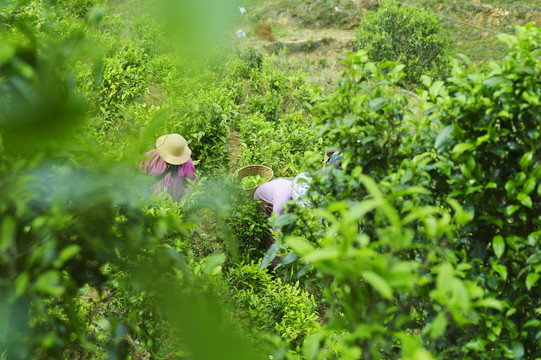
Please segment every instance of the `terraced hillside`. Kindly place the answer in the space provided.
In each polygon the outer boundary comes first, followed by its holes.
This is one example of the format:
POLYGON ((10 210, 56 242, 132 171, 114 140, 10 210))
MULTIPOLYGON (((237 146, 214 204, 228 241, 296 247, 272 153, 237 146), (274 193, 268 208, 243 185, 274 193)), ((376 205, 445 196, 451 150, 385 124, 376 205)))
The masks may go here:
MULTIPOLYGON (((263 1, 247 1, 244 7, 246 11, 237 24, 238 28, 247 34, 246 38, 238 39, 241 43, 261 48, 273 53, 281 53, 291 60, 322 69, 334 69, 337 60, 345 49, 353 49, 353 43, 356 33, 356 27, 367 13, 378 9, 378 0, 352 0, 318 1, 283 0, 263 1)), ((466 1, 435 1, 427 0, 421 1, 403 0, 402 5, 419 7, 440 17, 442 24, 455 40, 456 52, 466 54, 475 62, 501 58, 505 53, 505 47, 498 39, 498 33, 512 33, 515 25, 522 25, 531 22, 541 26, 541 1, 514 1, 498 0, 484 1, 480 0, 466 1)))

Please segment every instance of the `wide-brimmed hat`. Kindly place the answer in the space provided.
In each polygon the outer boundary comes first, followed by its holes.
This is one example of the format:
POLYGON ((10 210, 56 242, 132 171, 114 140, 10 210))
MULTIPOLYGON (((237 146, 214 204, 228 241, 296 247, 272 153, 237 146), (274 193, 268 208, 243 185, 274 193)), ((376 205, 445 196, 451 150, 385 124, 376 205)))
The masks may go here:
POLYGON ((191 151, 188 147, 187 141, 179 134, 167 134, 169 135, 164 135, 158 138, 156 142, 156 148, 161 158, 165 160, 168 163, 174 165, 179 165, 185 163, 190 157, 191 151))
POLYGON ((293 180, 291 191, 292 199, 298 204, 304 207, 313 205, 310 201, 305 199, 311 184, 312 180, 313 179, 306 172, 298 174, 293 180))

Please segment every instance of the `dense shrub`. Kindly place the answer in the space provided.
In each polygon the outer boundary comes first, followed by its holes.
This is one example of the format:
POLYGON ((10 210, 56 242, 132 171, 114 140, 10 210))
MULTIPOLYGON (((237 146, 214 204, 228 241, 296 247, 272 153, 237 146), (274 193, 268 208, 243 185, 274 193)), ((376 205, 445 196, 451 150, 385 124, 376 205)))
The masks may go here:
MULTIPOLYGON (((192 152, 192 157, 201 170, 216 169, 224 169, 228 164, 229 156, 226 150, 226 146, 230 132, 229 125, 230 120, 237 108, 230 98, 229 93, 219 88, 205 88, 198 91, 189 93, 173 103, 176 108, 170 113, 165 132, 184 134, 192 152)), ((204 83, 196 86, 203 86, 204 83)))
POLYGON ((466 355, 472 358, 508 357, 532 358, 539 354, 539 322, 534 309, 539 308, 541 259, 540 255, 541 223, 539 218, 541 194, 541 166, 539 136, 541 130, 540 101, 541 85, 538 80, 541 73, 541 30, 530 25, 525 28, 517 28, 517 36, 502 36, 510 51, 502 63, 489 63, 488 70, 472 75, 471 71, 457 65, 446 89, 438 82, 430 84, 428 79, 430 99, 438 107, 431 117, 442 126, 435 140, 435 148, 440 159, 437 164, 439 173, 444 174, 449 196, 465 206, 473 216, 472 221, 460 231, 460 241, 455 245, 457 252, 460 248, 472 266, 470 276, 492 296, 502 301, 506 308, 505 312, 478 312, 478 319, 466 329, 474 335, 470 337, 450 326, 445 333, 446 340, 437 352, 466 355))
POLYGON ((293 176, 302 171, 301 158, 305 151, 321 151, 323 142, 311 125, 307 112, 310 88, 304 74, 299 73, 289 74, 277 68, 270 57, 264 57, 259 65, 257 53, 248 50, 228 64, 228 71, 223 86, 228 90, 238 107, 238 114, 232 118, 231 127, 237 129, 242 140, 242 153, 237 161, 241 165, 245 165, 257 163, 269 166, 274 170, 276 176, 293 176))
MULTIPOLYGON (((62 13, 62 24, 57 24, 41 2, 0 4, 2 39, 0 43, 0 223, 0 358, 132 358, 249 359, 269 357, 269 347, 261 347, 256 357, 237 334, 245 331, 257 344, 262 338, 275 341, 274 359, 441 359, 536 358, 540 347, 540 198, 541 167, 539 156, 540 30, 532 27, 518 28, 516 37, 501 37, 510 47, 505 62, 487 64, 485 71, 456 65, 447 83, 420 76, 425 88, 414 97, 398 88, 409 68, 393 63, 373 64, 365 52, 348 55, 334 94, 316 93, 309 105, 306 77, 278 70, 271 59, 249 49, 223 68, 213 63, 213 72, 188 72, 171 54, 159 53, 165 44, 152 42, 159 27, 144 17, 132 22, 113 15, 99 31, 88 27, 89 37, 101 38, 106 49, 101 81, 92 81, 90 60, 68 55, 88 55, 88 45, 80 37, 83 21, 62 13), (324 145, 344 154, 340 167, 315 172, 311 195, 313 209, 293 205, 275 224, 282 227, 282 264, 271 273, 258 263, 268 241, 268 226, 258 207, 232 180, 214 181, 205 175, 214 170, 222 177, 229 162, 226 147, 230 126, 242 136, 240 163, 264 163, 274 168, 276 176, 292 176, 306 169, 319 170, 324 145), (91 109, 86 128, 117 159, 140 145, 134 134, 140 133, 145 147, 163 132, 178 132, 188 137, 201 178, 188 201, 176 205, 166 194, 149 198, 149 180, 137 175, 136 161, 109 163, 98 145, 88 147, 76 127, 85 114, 80 95, 87 96, 91 109), (243 328, 237 321, 248 317, 251 327, 243 328)), ((397 18, 392 20, 408 31, 411 19, 397 18)), ((68 1, 64 4, 87 6, 94 1, 68 1)), ((426 20, 416 28, 419 32, 433 22, 426 20)))
POLYGON ((105 59, 104 64, 99 92, 99 96, 97 105, 100 111, 105 117, 105 122, 113 120, 119 115, 120 106, 124 103, 128 103, 143 95, 147 90, 149 79, 148 68, 147 64, 148 60, 148 56, 140 49, 132 45, 126 45, 123 49, 116 53, 114 57, 105 59))
MULTIPOLYGON (((337 150, 344 154, 340 167, 314 173, 312 200, 317 209, 316 214, 323 220, 323 226, 306 227, 313 220, 303 209, 295 208, 295 215, 288 220, 299 222, 303 230, 301 234, 286 237, 285 242, 301 257, 301 261, 311 263, 322 277, 330 281, 324 292, 327 327, 309 339, 304 348, 304 354, 308 359, 327 358, 349 359, 397 357, 401 350, 404 357, 408 350, 397 346, 398 342, 410 344, 421 357, 428 354, 405 328, 421 333, 430 328, 434 317, 430 315, 434 304, 428 294, 442 286, 434 281, 441 267, 447 269, 448 265, 442 246, 451 239, 453 226, 448 213, 429 204, 422 180, 426 177, 425 160, 422 156, 412 158, 412 153, 423 151, 425 142, 416 140, 430 129, 426 121, 418 120, 416 107, 393 86, 401 81, 403 66, 388 64, 383 70, 368 62, 365 52, 348 56, 345 61, 347 68, 341 77, 337 91, 320 99, 312 107, 319 133, 337 150), (426 298, 418 296, 426 293, 426 298)), ((465 311, 462 305, 453 303, 451 308, 458 313, 465 311)))
MULTIPOLYGON (((158 356, 163 326, 190 334, 198 329, 223 343, 217 347, 212 345, 202 349, 189 339, 177 347, 191 350, 195 358, 216 358, 216 348, 223 358, 237 338, 229 332, 220 334, 219 327, 200 326, 206 322, 212 325, 216 318, 200 309, 199 293, 187 298, 180 290, 176 276, 186 264, 176 248, 174 238, 186 233, 183 220, 179 218, 178 208, 162 198, 155 207, 148 208, 149 182, 133 164, 109 163, 101 148, 88 146, 76 130, 85 112, 81 96, 75 92, 72 58, 88 50, 82 38, 54 39, 55 33, 37 33, 33 18, 21 18, 12 25, 25 37, 19 44, 0 39, 1 58, 0 63, 0 183, 3 189, 0 193, 0 357, 11 359, 44 358, 125 358, 131 356, 158 356)), ((122 82, 123 73, 144 75, 137 49, 124 49, 129 59, 116 58, 106 96, 120 102, 128 97, 137 100, 145 87, 134 77, 129 83, 122 82), (122 64, 135 58, 135 62, 123 68, 122 64)), ((236 358, 254 359, 241 341, 232 352, 236 358)), ((99 90, 86 88, 93 99, 103 99, 99 90)), ((27 6, 16 4, 14 12, 27 6)), ((216 270, 207 261, 205 269, 216 270)), ((221 317, 218 307, 211 313, 221 317)))
POLYGON ((106 2, 103 0, 64 0, 62 1, 58 1, 58 3, 61 7, 65 9, 77 17, 82 17, 86 16, 88 12, 92 7, 102 5, 106 2))
POLYGON ((240 128, 240 134, 243 140, 242 154, 239 159, 240 165, 257 164, 264 164, 274 169, 276 177, 286 177, 296 175, 304 170, 301 162, 304 151, 322 151, 323 140, 319 137, 315 129, 310 125, 300 111, 290 113, 279 119, 277 123, 266 121, 259 115, 245 116, 240 128))
POLYGON ((256 259, 262 257, 266 249, 269 245, 270 239, 270 230, 259 203, 252 200, 243 188, 239 190, 243 192, 238 194, 234 200, 235 205, 232 209, 231 215, 226 221, 232 232, 237 244, 241 257, 245 259, 256 259))
POLYGON ((437 78, 445 78, 450 71, 449 60, 451 53, 451 39, 443 30, 436 17, 412 6, 401 6, 397 2, 390 0, 384 2, 376 12, 369 13, 360 23, 355 44, 356 48, 366 50, 370 59, 378 63, 383 63, 387 61, 393 61, 406 65, 404 70, 405 76, 404 80, 408 84, 419 84, 421 75, 425 74, 437 78))
POLYGON ((77 91, 88 99, 90 120, 85 124, 86 130, 102 144, 123 144, 127 141, 126 137, 137 130, 134 124, 146 124, 156 111, 143 102, 145 96, 149 91, 150 78, 149 63, 149 56, 133 43, 129 45, 125 45, 109 57, 104 58, 102 64, 98 67, 99 62, 92 63, 88 62, 81 66, 81 70, 77 74, 77 80, 78 84, 77 91))
POLYGON ((238 304, 245 308, 256 333, 270 332, 279 334, 284 342, 291 350, 298 352, 305 338, 319 328, 315 301, 307 292, 299 288, 299 283, 293 284, 283 283, 280 278, 274 278, 264 269, 260 269, 259 264, 252 262, 246 264, 242 263, 231 269, 228 275, 228 282, 232 288, 235 299, 238 304))
MULTIPOLYGON (((483 71, 455 66, 447 88, 442 81, 422 78, 429 90, 419 93, 427 102, 418 109, 389 85, 400 80, 400 68, 393 65, 383 73, 360 54, 348 58, 350 66, 341 80, 338 94, 328 96, 314 107, 322 133, 328 135, 345 155, 341 167, 333 170, 329 183, 317 175, 312 187, 327 195, 312 197, 327 225, 316 246, 297 236, 286 237, 286 243, 301 255, 301 261, 311 262, 319 273, 332 279, 325 297, 329 303, 329 326, 306 342, 304 349, 307 358, 380 358, 400 356, 408 358, 440 358, 529 358, 538 353, 539 325, 535 312, 539 305, 539 226, 538 221, 539 173, 537 136, 539 127, 537 95, 538 91, 540 30, 530 26, 517 29, 517 37, 502 37, 511 50, 503 63, 492 63, 483 71)), ((290 222, 305 215, 297 210, 295 216, 282 219, 290 222)))

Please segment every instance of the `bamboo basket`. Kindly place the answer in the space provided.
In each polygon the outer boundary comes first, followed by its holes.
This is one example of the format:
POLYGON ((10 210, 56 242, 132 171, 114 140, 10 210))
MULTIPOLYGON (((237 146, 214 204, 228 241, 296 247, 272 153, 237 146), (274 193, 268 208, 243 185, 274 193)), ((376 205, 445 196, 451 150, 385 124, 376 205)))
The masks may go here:
MULTIPOLYGON (((264 183, 269 181, 273 179, 274 175, 273 170, 267 166, 261 165, 249 165, 243 167, 238 170, 237 175, 237 179, 240 180, 244 177, 248 176, 252 176, 259 175, 267 179, 264 183)), ((252 197, 256 190, 261 184, 256 186, 248 189, 245 189, 248 194, 252 197)))

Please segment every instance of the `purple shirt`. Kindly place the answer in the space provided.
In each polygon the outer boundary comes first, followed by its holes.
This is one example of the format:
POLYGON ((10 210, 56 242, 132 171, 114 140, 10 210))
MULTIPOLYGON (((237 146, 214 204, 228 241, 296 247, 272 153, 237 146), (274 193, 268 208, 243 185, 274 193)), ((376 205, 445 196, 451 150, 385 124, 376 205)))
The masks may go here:
MULTIPOLYGON (((179 166, 177 176, 171 176, 171 172, 151 187, 156 192, 166 192, 170 194, 174 201, 179 201, 184 194, 184 178, 188 178, 193 180, 197 180, 196 170, 190 157, 189 160, 179 166)), ((158 178, 168 170, 166 162, 159 155, 158 151, 156 149, 149 151, 145 154, 147 161, 141 163, 140 165, 143 169, 145 173, 158 178)))
POLYGON ((281 216, 284 212, 283 204, 291 199, 291 191, 292 181, 284 179, 279 178, 265 183, 259 186, 256 190, 254 194, 254 200, 260 200, 265 201, 273 206, 273 212, 277 212, 281 216))

